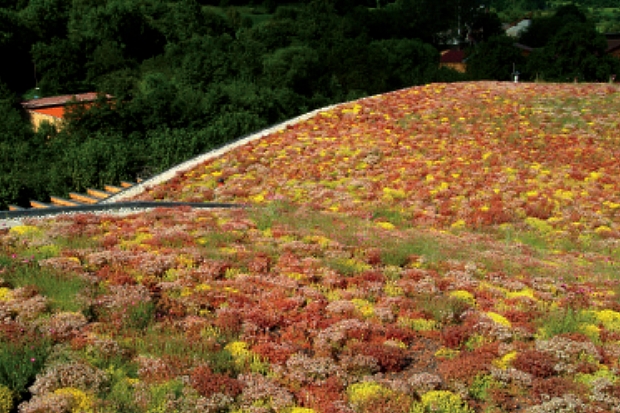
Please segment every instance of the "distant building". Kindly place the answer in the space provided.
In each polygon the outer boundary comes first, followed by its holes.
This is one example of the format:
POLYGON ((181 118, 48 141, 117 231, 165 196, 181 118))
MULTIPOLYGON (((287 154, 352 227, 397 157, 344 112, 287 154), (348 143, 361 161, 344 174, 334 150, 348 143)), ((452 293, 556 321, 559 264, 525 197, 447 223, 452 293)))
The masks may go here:
POLYGON ((528 19, 524 19, 514 24, 509 25, 505 28, 505 32, 507 36, 511 37, 516 38, 520 37, 523 32, 527 31, 531 24, 532 24, 532 20, 528 19))
POLYGON ((606 33, 607 46, 606 53, 615 57, 620 58, 620 33, 606 33))
POLYGON ((514 46, 518 49, 520 50, 521 54, 525 57, 529 56, 535 49, 526 45, 519 43, 514 43, 514 46))
POLYGON ((465 51, 458 49, 449 49, 441 52, 440 61, 440 67, 447 67, 462 73, 466 73, 465 51))
MULTIPOLYGON (((65 111, 67 103, 72 102, 78 102, 83 103, 88 106, 98 99, 97 93, 92 92, 81 94, 56 96, 52 97, 40 98, 29 100, 21 103, 22 107, 28 112, 34 129, 37 130, 42 122, 46 121, 55 126, 60 128, 65 115, 65 111)), ((108 99, 113 96, 105 95, 108 99)))

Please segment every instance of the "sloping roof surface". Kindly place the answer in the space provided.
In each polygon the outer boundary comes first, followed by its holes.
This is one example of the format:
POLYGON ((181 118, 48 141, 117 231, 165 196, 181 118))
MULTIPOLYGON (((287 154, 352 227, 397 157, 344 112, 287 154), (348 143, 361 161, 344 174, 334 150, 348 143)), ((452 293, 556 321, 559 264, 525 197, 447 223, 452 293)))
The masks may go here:
POLYGON ((461 50, 452 49, 442 54, 440 59, 440 63, 462 63, 465 57, 465 52, 461 50))
POLYGON ((516 42, 518 43, 514 43, 514 46, 519 49, 524 51, 531 52, 535 49, 524 44, 520 43, 516 42))
POLYGON ((606 52, 608 53, 619 48, 620 48, 620 39, 607 39, 607 48, 606 52))
MULTIPOLYGON (((21 103, 24 108, 29 109, 57 106, 61 106, 72 100, 75 100, 79 102, 91 102, 97 100, 97 93, 91 92, 90 93, 67 95, 57 96, 35 99, 27 101, 21 103)), ((112 96, 106 95, 109 99, 112 96)))

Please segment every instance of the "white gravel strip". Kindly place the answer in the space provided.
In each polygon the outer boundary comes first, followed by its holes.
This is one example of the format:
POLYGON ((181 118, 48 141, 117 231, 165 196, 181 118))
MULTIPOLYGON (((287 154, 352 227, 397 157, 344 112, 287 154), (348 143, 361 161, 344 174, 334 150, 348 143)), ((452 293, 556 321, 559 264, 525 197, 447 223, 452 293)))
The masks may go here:
POLYGON ((9 229, 13 227, 18 226, 24 225, 23 221, 20 219, 0 219, 0 230, 5 229, 9 229))
POLYGON ((53 214, 49 214, 35 215, 21 218, 1 219, 0 217, 0 230, 5 229, 9 229, 18 226, 25 225, 26 220, 38 220, 53 219, 61 215, 90 214, 124 216, 139 212, 148 211, 154 209, 153 207, 148 208, 142 207, 140 208, 123 208, 106 210, 96 211, 66 211, 53 214))
POLYGON ((145 181, 107 198, 99 203, 106 204, 127 200, 144 192, 146 188, 160 184, 174 178, 178 173, 187 171, 206 161, 220 156, 247 143, 257 140, 280 130, 286 129, 287 126, 292 125, 311 118, 322 112, 328 111, 338 106, 348 103, 349 102, 343 102, 318 109, 299 116, 239 140, 215 150, 200 155, 176 166, 160 174, 153 176, 145 181))

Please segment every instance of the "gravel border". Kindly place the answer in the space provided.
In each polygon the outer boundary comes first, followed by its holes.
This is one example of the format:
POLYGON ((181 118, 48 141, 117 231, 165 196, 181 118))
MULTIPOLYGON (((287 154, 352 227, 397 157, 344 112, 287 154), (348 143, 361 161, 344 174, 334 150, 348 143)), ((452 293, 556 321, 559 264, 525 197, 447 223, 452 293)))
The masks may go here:
POLYGON ((188 206, 192 208, 205 209, 220 209, 243 208, 247 207, 246 205, 229 203, 202 203, 180 202, 162 202, 140 201, 138 202, 120 202, 106 205, 100 204, 84 205, 73 207, 60 207, 38 208, 15 211, 0 211, 0 229, 8 229, 16 226, 23 225, 23 219, 51 218, 60 215, 70 215, 84 213, 107 213, 117 215, 126 215, 141 211, 151 210, 155 208, 171 208, 188 206))

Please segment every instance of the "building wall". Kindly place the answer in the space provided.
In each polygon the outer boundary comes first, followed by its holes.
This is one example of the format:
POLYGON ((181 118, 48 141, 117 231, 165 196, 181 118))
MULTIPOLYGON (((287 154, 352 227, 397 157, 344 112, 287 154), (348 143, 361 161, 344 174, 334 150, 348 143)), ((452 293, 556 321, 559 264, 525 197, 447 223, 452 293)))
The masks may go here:
POLYGON ((464 63, 442 63, 441 62, 440 67, 447 67, 457 71, 461 73, 465 73, 466 71, 466 64, 464 63))
POLYGON ((49 114, 44 113, 40 113, 32 110, 28 110, 28 115, 29 113, 31 124, 36 132, 39 128, 41 123, 45 121, 58 128, 62 128, 62 119, 49 114))

